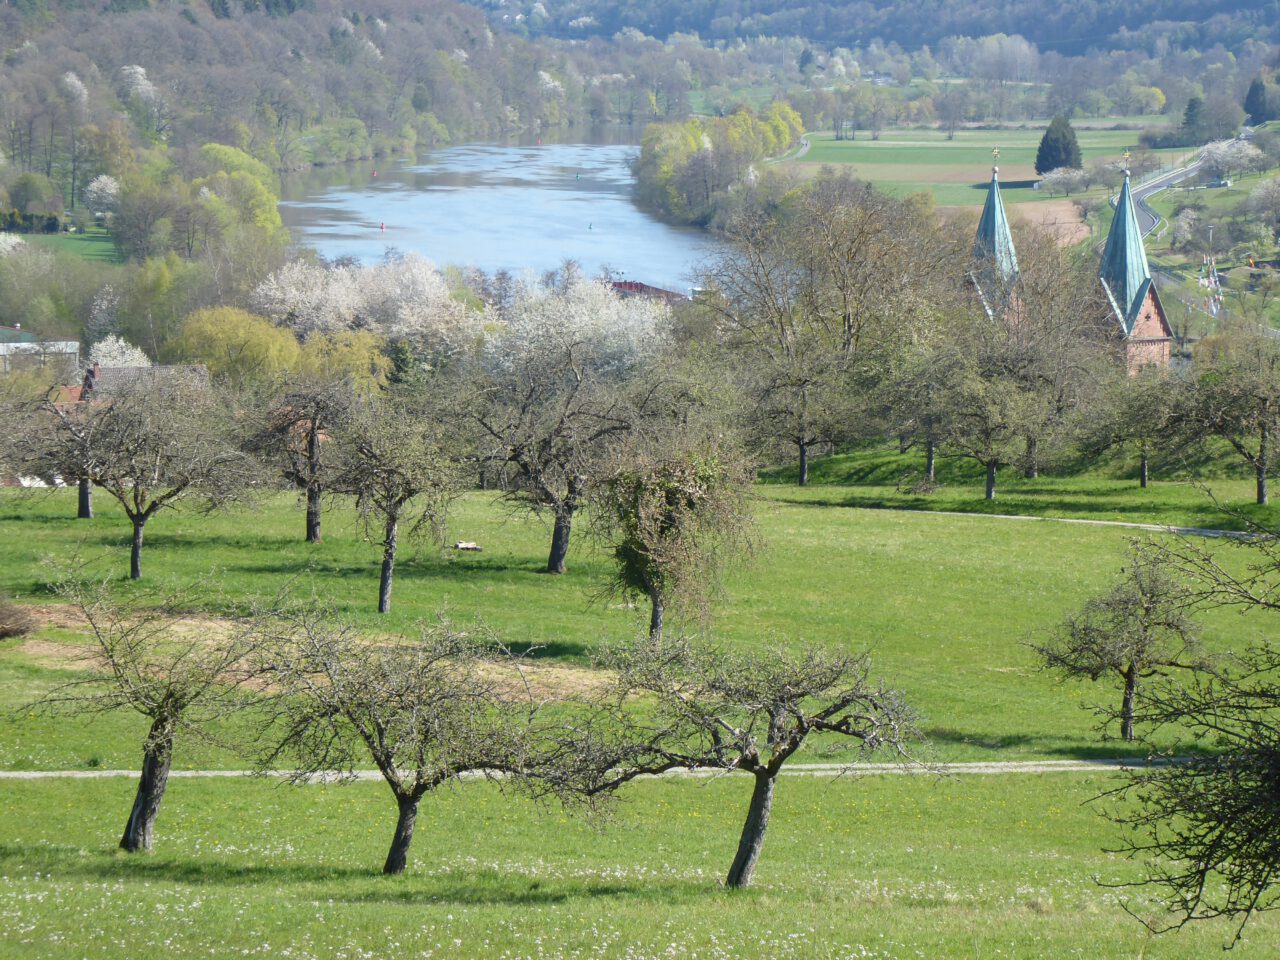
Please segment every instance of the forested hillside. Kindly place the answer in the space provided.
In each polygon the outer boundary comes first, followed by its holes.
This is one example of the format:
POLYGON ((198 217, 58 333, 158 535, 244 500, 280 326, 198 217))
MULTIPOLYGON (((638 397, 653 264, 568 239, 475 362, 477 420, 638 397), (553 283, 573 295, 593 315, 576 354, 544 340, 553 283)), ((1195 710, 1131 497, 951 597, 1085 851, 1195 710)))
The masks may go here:
MULTIPOLYGON (((276 171, 410 150, 417 146, 499 136, 591 122, 646 122, 657 116, 684 116, 691 70, 704 70, 695 53, 678 60, 657 44, 560 45, 533 43, 489 27, 482 12, 448 0, 374 0, 350 7, 331 0, 310 0, 299 9, 217 0, 183 6, 113 3, 101 7, 65 3, 47 7, 0 1, 0 157, 55 180, 67 208, 80 204, 79 188, 100 172, 119 176, 120 151, 159 148, 171 161, 210 142, 237 145, 276 171)), ((713 57, 716 66, 748 77, 751 68, 741 56, 728 61, 713 57)))
POLYGON ((1042 46, 1064 54, 1080 54, 1092 48, 1156 50, 1159 45, 1206 46, 1221 43, 1234 49, 1247 39, 1274 40, 1279 20, 1277 3, 1234 0, 1088 0, 1067 4, 1037 0, 1012 4, 989 0, 856 0, 842 3, 835 0, 514 0, 468 0, 492 11, 501 22, 523 31, 570 37, 609 35, 628 27, 662 38, 676 32, 694 32, 706 39, 724 40, 759 36, 802 37, 824 45, 858 46, 874 39, 898 44, 909 50, 925 45, 935 46, 946 37, 1002 33, 1019 34, 1042 46))

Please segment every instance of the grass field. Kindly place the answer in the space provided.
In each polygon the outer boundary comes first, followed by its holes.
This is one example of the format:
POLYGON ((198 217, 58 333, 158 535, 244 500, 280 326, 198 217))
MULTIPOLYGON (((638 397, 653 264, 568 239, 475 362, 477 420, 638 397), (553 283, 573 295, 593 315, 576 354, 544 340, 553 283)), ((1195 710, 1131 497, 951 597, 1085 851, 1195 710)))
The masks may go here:
POLYGON ((1254 479, 1237 469, 1235 476, 1223 476, 1217 465, 1212 474, 1198 479, 1181 466, 1177 471, 1158 463, 1152 465, 1156 479, 1148 490, 1142 490, 1136 481, 1137 463, 1122 455, 1108 458, 1088 472, 1024 479, 1016 468, 1005 468, 999 472, 996 500, 985 501, 982 469, 971 460, 939 458, 936 472, 939 488, 931 494, 912 492, 911 484, 923 474, 923 452, 917 449, 900 455, 877 446, 817 459, 811 465, 809 488, 795 487, 797 468, 791 465, 766 471, 764 477, 770 497, 788 502, 835 506, 921 510, 1109 521, 1232 530, 1244 530, 1251 521, 1274 525, 1280 522, 1280 508, 1256 506, 1254 479))
MULTIPOLYGON (((124 857, 113 849, 133 792, 132 779, 7 781, 0 787, 0 919, 4 960, 162 957, 844 958, 848 957, 1195 958, 1218 950, 1232 929, 1216 923, 1153 939, 1120 905, 1159 919, 1148 892, 1098 885, 1136 879, 1141 867, 1107 852, 1120 838, 1091 801, 1111 783, 1103 774, 1006 774, 960 777, 788 778, 781 783, 756 887, 730 894, 722 888, 750 785, 742 779, 649 781, 630 785, 612 822, 593 823, 474 782, 425 801, 408 874, 391 880, 377 874, 393 827, 391 798, 380 783, 294 788, 260 780, 178 779, 170 783, 152 857, 124 857)), ((762 545, 753 561, 734 571, 717 611, 714 636, 725 645, 810 642, 848 648, 872 647, 877 672, 905 691, 932 742, 926 755, 957 761, 1129 756, 1133 749, 1099 738, 1085 704, 1112 697, 1107 686, 1063 685, 1038 671, 1025 641, 1045 634, 1067 612, 1108 584, 1123 561, 1132 529, 845 507, 860 497, 896 497, 890 477, 904 464, 880 451, 818 460, 811 488, 763 484, 757 514, 762 545)), ((545 525, 476 492, 458 502, 448 538, 480 541, 485 552, 446 556, 427 546, 409 552, 398 572, 392 615, 374 615, 378 555, 346 508, 327 513, 324 544, 303 544, 301 509, 289 495, 231 514, 161 513, 150 525, 142 565, 148 581, 166 588, 216 584, 218 592, 194 605, 209 613, 233 612, 288 585, 323 596, 368 631, 407 630, 442 606, 463 623, 480 616, 509 643, 542 645, 537 663, 581 674, 601 641, 633 635, 644 612, 597 600, 608 563, 580 534, 565 577, 540 575, 550 533, 545 525)), ((0 492, 0 587, 53 621, 32 637, 0 642, 0 770, 131 769, 137 762, 144 721, 131 714, 62 719, 19 709, 74 672, 72 660, 84 643, 48 590, 51 558, 92 557, 122 577, 127 567, 127 523, 100 497, 95 521, 74 520, 74 495, 0 492)), ((1195 489, 1166 481, 1141 494, 1130 481, 1095 478, 1009 483, 1003 509, 1098 518, 1216 520, 1195 489)), ((1270 623, 1218 610, 1204 619, 1205 643, 1218 650, 1256 640, 1270 623)), ((241 768, 245 760, 187 738, 179 742, 174 769, 241 768)), ((963 509, 982 495, 966 468, 948 463, 940 499, 917 505, 963 509)), ((1270 956, 1280 925, 1269 918, 1254 924, 1236 956, 1270 956)), ((1225 563, 1242 563, 1237 547, 1220 543, 1225 563)))
POLYGON ((76 234, 27 235, 26 239, 31 242, 51 249, 66 252, 87 260, 111 263, 123 263, 124 259, 108 234, 100 228, 91 228, 85 232, 76 234))
MULTIPOLYGON (((1158 917, 1144 894, 1095 884, 1135 879, 1137 867, 1100 849, 1118 838, 1087 801, 1108 785, 1100 778, 1025 775, 1017 777, 789 779, 781 783, 756 887, 730 894, 718 885, 732 852, 748 786, 743 780, 642 782, 629 788, 613 821, 595 826, 475 783, 425 801, 407 874, 393 879, 377 875, 391 827, 392 804, 381 784, 294 788, 254 781, 175 780, 160 816, 155 855, 127 858, 112 850, 133 786, 126 780, 5 783, 0 800, 0 910, 6 960, 134 960, 144 957, 422 958, 949 958, 1199 958, 1216 953, 1231 931, 1221 923, 1154 938, 1120 908, 1122 898, 1141 915, 1158 917)), ((1280 926, 1264 918, 1234 956, 1270 957, 1280 926)))
MULTIPOLYGON (((880 488, 829 485, 767 488, 758 512, 761 548, 753 562, 735 571, 717 610, 714 635, 720 643, 747 646, 817 644, 848 649, 872 648, 877 672, 905 691, 940 757, 955 760, 1129 755, 1123 745, 1098 740, 1092 715, 1080 705, 1109 695, 1105 687, 1062 685, 1038 671, 1025 641, 1040 637, 1115 575, 1137 530, 1010 521, 919 512, 845 509, 843 504, 880 488)), ((449 538, 477 540, 486 551, 446 557, 426 546, 399 565, 391 615, 374 614, 378 552, 359 538, 353 515, 340 511, 328 516, 325 543, 311 547, 300 540, 301 513, 287 496, 253 513, 208 517, 187 513, 160 514, 152 523, 142 565, 148 582, 168 590, 216 582, 218 593, 191 601, 213 613, 237 612, 253 599, 285 589, 316 593, 367 630, 407 630, 442 609, 464 625, 480 618, 510 645, 539 647, 541 660, 581 669, 602 642, 634 636, 647 612, 599 600, 608 565, 581 537, 565 577, 541 575, 548 533, 541 523, 510 514, 489 495, 473 494, 459 502, 449 538)), ((99 557, 98 568, 123 576, 127 562, 127 524, 103 503, 94 521, 76 521, 70 494, 31 498, 7 492, 0 508, 0 537, 13 546, 0 561, 0 587, 25 601, 50 604, 48 558, 99 557)), ((126 715, 86 723, 20 715, 0 724, 0 766, 10 768, 127 766, 136 749, 141 720, 126 715)), ((55 627, 33 641, 0 652, 0 707, 16 707, 58 680, 69 632, 55 627)), ((1254 638, 1264 625, 1220 611, 1206 621, 1206 640, 1217 646, 1254 638)), ((186 767, 237 765, 237 761, 201 750, 177 760, 186 767)), ((1190 500, 1194 491, 1162 486, 1147 494, 1190 500)), ((1099 491, 1088 487, 1075 491, 1081 516, 1099 491)), ((1189 520, 1172 505, 1161 515, 1189 520)))
MULTIPOLYGON (((1021 129, 980 130, 962 129, 949 141, 943 131, 931 128, 887 129, 875 141, 865 131, 855 140, 836 141, 831 133, 811 134, 811 150, 793 165, 802 172, 812 172, 824 164, 852 167, 854 174, 895 195, 929 191, 940 206, 981 205, 990 177, 993 148, 999 148, 1002 192, 1006 204, 1050 201, 1049 194, 1031 188, 1037 177, 1034 170, 1035 155, 1044 127, 1021 129)), ((1137 147, 1137 129, 1102 129, 1091 127, 1076 130, 1085 165, 1097 159, 1120 156, 1125 150, 1137 147)), ((1171 164, 1187 151, 1157 151, 1165 163, 1171 164)), ((1101 196, 1104 191, 1099 188, 1088 194, 1101 196)))

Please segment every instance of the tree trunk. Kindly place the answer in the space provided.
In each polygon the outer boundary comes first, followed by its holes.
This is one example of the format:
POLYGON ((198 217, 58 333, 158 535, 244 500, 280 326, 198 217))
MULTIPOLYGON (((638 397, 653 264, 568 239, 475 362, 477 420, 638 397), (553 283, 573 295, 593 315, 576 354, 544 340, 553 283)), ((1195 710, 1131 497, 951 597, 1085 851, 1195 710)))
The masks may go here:
POLYGON ((1149 455, 1145 444, 1141 451, 1140 466, 1140 487, 1146 490, 1149 486, 1149 455))
POLYGON ((798 485, 802 487, 807 485, 809 472, 809 446, 806 440, 798 440, 799 456, 799 474, 798 485))
POLYGON ((655 589, 650 589, 649 593, 651 601, 651 613, 649 633, 650 640, 653 644, 661 641, 664 627, 664 605, 661 593, 655 589))
POLYGON ((80 478, 78 485, 78 519, 93 519, 92 494, 92 489, 91 482, 86 478, 80 478))
POLYGON ((555 511, 551 547, 545 572, 551 574, 565 574, 567 552, 569 547, 572 521, 572 507, 560 507, 555 511))
POLYGON ((1134 741, 1134 709, 1139 676, 1136 665, 1130 663, 1123 675, 1125 682, 1122 706, 1122 723, 1121 736, 1124 741, 1134 741))
POLYGON ((403 873, 406 867, 408 852, 412 841, 420 799, 420 796, 408 795, 397 795, 398 817, 394 835, 383 869, 383 874, 392 875, 403 873))
POLYGON ((308 437, 306 507, 306 543, 319 543, 321 538, 321 500, 322 488, 318 478, 320 446, 318 424, 312 421, 308 437))
POLYGON ((1028 437, 1026 441, 1026 445, 1024 457, 1024 479, 1038 479, 1038 442, 1036 438, 1032 437, 1028 437))
POLYGON ((170 769, 174 735, 173 726, 167 721, 158 719, 153 722, 144 750, 143 765, 134 803, 119 847, 129 852, 148 851, 152 849, 154 823, 164 794, 170 769))
POLYGON ((322 492, 318 483, 307 488, 306 497, 306 531, 305 538, 307 543, 319 543, 321 539, 321 500, 322 492))
POLYGON ((731 888, 742 888, 749 885, 762 849, 770 815, 776 779, 767 772, 757 772, 748 814, 744 824, 737 851, 725 884, 731 888))
POLYGON ((1260 505, 1267 505, 1269 501, 1267 475, 1267 470, 1270 453, 1269 447, 1270 443, 1268 424, 1264 415, 1260 429, 1260 438, 1259 455, 1255 464, 1256 480, 1256 502, 1260 505))
POLYGON ((132 539, 130 575, 131 579, 137 580, 141 578, 141 567, 140 562, 146 519, 136 517, 133 521, 133 535, 132 539))
POLYGON ((996 492, 996 480, 997 466, 995 462, 990 462, 986 464, 986 474, 985 499, 989 501, 994 501, 996 492))
POLYGON ((379 591, 378 612, 383 613, 389 612, 398 536, 398 527, 397 518, 393 517, 388 519, 385 530, 384 549, 379 591))
POLYGON ((926 443, 925 481, 928 483, 933 483, 937 480, 935 475, 937 444, 934 437, 927 437, 926 443))

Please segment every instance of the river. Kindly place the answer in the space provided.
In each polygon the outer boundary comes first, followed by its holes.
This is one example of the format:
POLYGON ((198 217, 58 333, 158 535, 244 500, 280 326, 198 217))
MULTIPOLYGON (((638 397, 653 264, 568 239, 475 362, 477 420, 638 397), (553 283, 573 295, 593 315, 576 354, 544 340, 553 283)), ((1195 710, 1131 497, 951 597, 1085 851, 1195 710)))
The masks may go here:
POLYGON ((627 164, 638 148, 628 143, 534 143, 522 144, 471 144, 431 151, 414 160, 361 163, 317 170, 285 181, 280 211, 284 222, 298 239, 328 258, 351 257, 366 263, 381 260, 389 250, 420 253, 438 264, 474 265, 488 272, 545 272, 572 258, 593 276, 607 269, 615 277, 684 292, 692 283, 696 267, 715 252, 716 242, 703 231, 664 224, 641 210, 631 199, 632 178, 627 164))

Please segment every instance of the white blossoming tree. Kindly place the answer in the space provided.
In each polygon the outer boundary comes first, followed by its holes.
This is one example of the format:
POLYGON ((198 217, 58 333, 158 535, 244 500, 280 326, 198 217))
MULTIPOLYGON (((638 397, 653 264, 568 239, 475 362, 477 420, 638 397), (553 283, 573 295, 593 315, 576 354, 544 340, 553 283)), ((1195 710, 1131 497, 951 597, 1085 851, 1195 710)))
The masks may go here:
POLYGON ((255 310, 294 330, 300 337, 349 329, 370 328, 393 340, 413 340, 419 349, 434 354, 452 355, 474 347, 481 333, 480 319, 452 297, 443 276, 434 265, 415 253, 375 265, 329 267, 295 260, 271 275, 256 288, 251 301, 255 310))
POLYGON ((86 204, 95 215, 104 215, 114 213, 119 202, 120 186, 118 180, 106 174, 101 174, 93 179, 84 189, 83 198, 86 204))
POLYGON ((361 293, 362 311, 368 324, 391 339, 409 339, 417 341, 430 353, 452 355, 475 346, 480 333, 479 318, 451 296, 443 275, 431 262, 417 254, 410 254, 358 270, 356 284, 361 293))
POLYGON ((150 367, 152 362, 145 352, 116 335, 108 335, 92 346, 89 355, 89 365, 99 364, 103 367, 150 367))
POLYGON ((256 288, 250 301, 254 310, 291 329, 304 338, 315 332, 327 333, 356 326, 360 313, 360 295, 354 280, 353 270, 346 268, 330 268, 296 259, 273 273, 256 288))
POLYGON ((546 571, 563 574, 573 519, 588 494, 589 480, 608 445, 633 429, 653 391, 633 390, 634 376, 665 340, 666 305, 644 298, 619 299, 606 284, 576 279, 556 287, 522 285, 506 310, 491 310, 486 319, 495 332, 485 343, 477 398, 467 405, 494 449, 493 456, 513 467, 512 497, 553 516, 552 540, 546 571))

